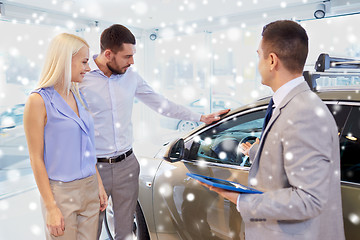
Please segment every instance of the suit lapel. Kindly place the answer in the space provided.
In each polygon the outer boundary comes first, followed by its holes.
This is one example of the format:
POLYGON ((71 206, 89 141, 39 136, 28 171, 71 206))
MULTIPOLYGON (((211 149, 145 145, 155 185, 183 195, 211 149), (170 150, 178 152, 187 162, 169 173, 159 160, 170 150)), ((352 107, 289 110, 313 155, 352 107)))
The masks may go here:
POLYGON ((254 158, 249 175, 249 179, 254 176, 254 175, 257 171, 259 165, 260 157, 264 144, 266 138, 270 128, 278 118, 283 110, 290 101, 297 95, 302 92, 306 91, 310 91, 310 89, 306 82, 303 82, 290 91, 275 110, 274 111, 272 116, 263 133, 262 138, 260 141, 259 146, 254 158))

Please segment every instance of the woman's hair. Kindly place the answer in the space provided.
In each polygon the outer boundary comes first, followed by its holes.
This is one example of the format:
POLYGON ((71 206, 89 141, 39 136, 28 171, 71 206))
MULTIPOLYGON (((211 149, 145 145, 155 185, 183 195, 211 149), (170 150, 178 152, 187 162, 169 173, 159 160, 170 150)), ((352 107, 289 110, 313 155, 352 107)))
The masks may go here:
POLYGON ((63 91, 67 93, 71 90, 74 92, 83 105, 84 105, 81 97, 80 96, 77 83, 72 83, 71 80, 72 71, 71 67, 72 63, 72 58, 83 46, 89 47, 88 43, 82 38, 72 34, 66 33, 62 33, 53 38, 49 46, 45 62, 37 88, 37 89, 49 87, 54 86, 64 80, 63 84, 64 88, 63 91))

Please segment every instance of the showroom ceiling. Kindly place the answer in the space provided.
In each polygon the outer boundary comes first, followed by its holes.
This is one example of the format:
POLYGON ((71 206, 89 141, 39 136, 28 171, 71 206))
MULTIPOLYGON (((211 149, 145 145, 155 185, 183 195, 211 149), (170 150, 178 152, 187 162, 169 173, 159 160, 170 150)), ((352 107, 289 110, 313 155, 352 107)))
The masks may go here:
POLYGON ((329 1, 309 0, 30 0, 0 0, 3 4, 3 12, 6 14, 1 14, 1 18, 14 19, 18 21, 34 22, 38 23, 42 21, 51 24, 49 18, 58 19, 57 21, 68 21, 81 22, 84 24, 98 24, 119 23, 130 26, 143 29, 157 29, 171 26, 180 27, 186 27, 186 25, 210 31, 214 28, 218 28, 233 23, 242 23, 247 24, 267 22, 277 19, 294 19, 301 20, 314 18, 314 11, 319 3, 326 3, 326 17, 338 14, 344 14, 360 12, 360 1, 356 0, 333 0, 329 1), (39 18, 43 12, 43 17, 39 18))

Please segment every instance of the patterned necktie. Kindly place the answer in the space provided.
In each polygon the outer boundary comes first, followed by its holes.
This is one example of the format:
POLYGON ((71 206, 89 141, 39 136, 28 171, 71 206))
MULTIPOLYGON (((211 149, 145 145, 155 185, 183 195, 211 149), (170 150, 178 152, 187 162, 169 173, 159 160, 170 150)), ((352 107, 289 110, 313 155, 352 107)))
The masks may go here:
POLYGON ((263 125, 262 130, 262 131, 261 135, 260 140, 266 127, 268 123, 271 118, 273 109, 274 101, 273 103, 273 98, 271 98, 267 109, 266 112, 263 125))

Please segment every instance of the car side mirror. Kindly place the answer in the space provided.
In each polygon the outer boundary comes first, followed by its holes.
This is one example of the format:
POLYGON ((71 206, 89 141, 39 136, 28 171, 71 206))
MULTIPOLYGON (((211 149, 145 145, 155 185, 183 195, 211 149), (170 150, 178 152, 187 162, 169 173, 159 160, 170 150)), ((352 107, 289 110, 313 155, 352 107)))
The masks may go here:
POLYGON ((168 148, 166 153, 165 153, 163 158, 167 161, 172 162, 176 162, 181 160, 184 156, 185 148, 184 143, 184 139, 181 138, 171 143, 168 148))

